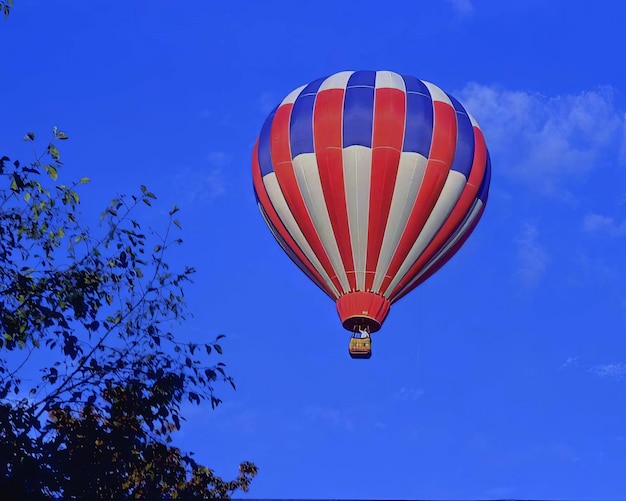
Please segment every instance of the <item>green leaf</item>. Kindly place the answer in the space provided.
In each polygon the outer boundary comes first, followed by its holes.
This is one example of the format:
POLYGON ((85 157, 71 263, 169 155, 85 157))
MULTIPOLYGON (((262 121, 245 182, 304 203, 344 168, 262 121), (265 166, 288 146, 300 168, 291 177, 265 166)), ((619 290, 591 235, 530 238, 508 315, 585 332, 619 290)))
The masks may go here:
POLYGON ((179 229, 182 229, 181 223, 178 220, 174 219, 173 222, 179 229))
POLYGON ((58 172, 56 168, 54 166, 50 165, 48 167, 48 173, 51 179, 53 180, 57 180, 58 176, 58 172))
POLYGON ((86 177, 83 177, 79 180, 79 184, 86 184, 90 182, 90 178, 86 177))
POLYGON ((29 142, 34 141, 35 137, 35 135, 33 132, 29 132, 24 136, 23 140, 29 142))
POLYGON ((32 195, 28 192, 24 193, 24 201, 28 202, 30 200, 31 196, 32 195))
POLYGON ((216 344, 213 345, 216 351, 221 355, 222 353, 222 349, 220 345, 216 344))
POLYGON ((53 159, 58 160, 60 157, 59 151, 58 150, 54 145, 50 144, 48 147, 48 152, 53 159))

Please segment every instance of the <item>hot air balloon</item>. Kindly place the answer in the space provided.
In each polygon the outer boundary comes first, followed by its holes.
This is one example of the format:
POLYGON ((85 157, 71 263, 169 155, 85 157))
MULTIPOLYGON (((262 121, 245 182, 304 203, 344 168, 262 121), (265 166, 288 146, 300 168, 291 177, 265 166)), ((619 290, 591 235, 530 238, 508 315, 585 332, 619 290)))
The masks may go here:
POLYGON ((389 71, 344 71, 314 81, 291 92, 267 117, 255 144, 252 157, 253 185, 258 206, 267 225, 280 246, 302 271, 334 301, 343 327, 353 333, 349 351, 353 358, 370 358, 372 333, 380 329, 392 305, 433 275, 459 250, 477 225, 486 207, 491 174, 491 164, 484 137, 476 121, 455 98, 431 83, 389 71))

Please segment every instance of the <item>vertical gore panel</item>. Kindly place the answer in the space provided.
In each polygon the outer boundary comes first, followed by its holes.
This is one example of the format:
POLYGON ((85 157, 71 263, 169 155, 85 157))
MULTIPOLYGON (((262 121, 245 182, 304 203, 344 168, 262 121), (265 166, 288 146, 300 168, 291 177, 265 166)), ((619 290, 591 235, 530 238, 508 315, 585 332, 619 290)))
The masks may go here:
POLYGON ((350 290, 356 290, 356 281, 346 203, 346 193, 343 170, 342 130, 342 117, 344 94, 344 89, 331 89, 321 91, 318 95, 314 111, 314 134, 315 152, 322 189, 331 224, 340 254, 342 263, 348 280, 350 290))

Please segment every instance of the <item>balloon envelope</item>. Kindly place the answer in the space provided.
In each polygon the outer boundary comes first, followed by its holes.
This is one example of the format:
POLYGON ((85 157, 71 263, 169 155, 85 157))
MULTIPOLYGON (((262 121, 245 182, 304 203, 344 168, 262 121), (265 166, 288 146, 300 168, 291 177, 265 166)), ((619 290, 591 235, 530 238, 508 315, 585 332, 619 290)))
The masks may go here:
POLYGON ((456 99, 431 83, 389 71, 345 71, 315 81, 292 92, 268 115, 255 145, 252 158, 254 190, 259 208, 270 230, 283 249, 308 277, 335 301, 343 326, 350 330, 364 326, 373 332, 380 328, 392 304, 419 285, 444 265, 459 249, 475 228, 485 209, 491 174, 490 159, 483 135, 477 123, 456 99))

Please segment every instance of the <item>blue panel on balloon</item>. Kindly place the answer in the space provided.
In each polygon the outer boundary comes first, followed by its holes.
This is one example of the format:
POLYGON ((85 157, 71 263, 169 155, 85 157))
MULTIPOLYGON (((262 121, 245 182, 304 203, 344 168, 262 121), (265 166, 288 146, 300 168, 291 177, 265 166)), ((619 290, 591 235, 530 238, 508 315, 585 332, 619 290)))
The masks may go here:
POLYGON ((426 85, 422 81, 415 77, 406 75, 402 75, 405 84, 406 92, 409 93, 415 93, 424 95, 430 97, 430 94, 426 85))
POLYGON ((468 179, 473 162, 475 146, 474 130, 470 119, 466 111, 458 100, 448 94, 448 96, 453 104, 456 112, 457 124, 457 140, 455 153, 451 169, 461 173, 468 179))
POLYGON ((485 170, 485 174, 482 182, 478 192, 477 198, 484 202, 485 202, 488 194, 490 184, 491 176, 491 162, 489 152, 487 152, 486 166, 485 170))
POLYGON ((376 83, 376 71, 355 71, 349 78, 347 85, 347 88, 354 87, 369 87, 374 88, 376 83))
POLYGON ((418 78, 407 76, 402 76, 406 89, 406 115, 405 134, 403 146, 403 151, 418 153, 428 158, 432 141, 434 120, 433 104, 427 87, 418 78))
POLYGON ((313 120, 313 113, 317 92, 325 78, 317 80, 306 86, 296 99, 293 106, 290 122, 290 136, 291 154, 293 158, 302 153, 314 153, 313 120))
POLYGON ((355 145, 359 145, 371 148, 372 142, 375 88, 375 83, 376 73, 372 71, 360 71, 352 74, 348 81, 344 102, 343 119, 343 148, 355 145))
POLYGON ((264 176, 269 173, 274 172, 271 155, 271 127, 278 107, 276 107, 269 115, 263 125, 259 136, 258 155, 258 159, 262 176, 264 176))

